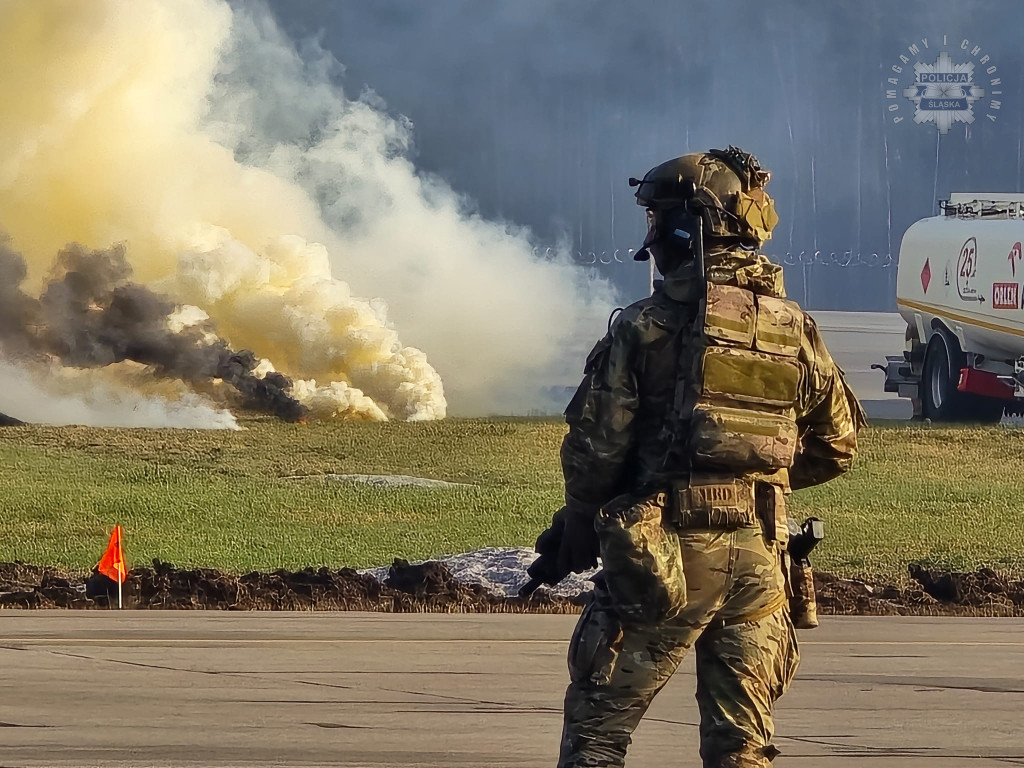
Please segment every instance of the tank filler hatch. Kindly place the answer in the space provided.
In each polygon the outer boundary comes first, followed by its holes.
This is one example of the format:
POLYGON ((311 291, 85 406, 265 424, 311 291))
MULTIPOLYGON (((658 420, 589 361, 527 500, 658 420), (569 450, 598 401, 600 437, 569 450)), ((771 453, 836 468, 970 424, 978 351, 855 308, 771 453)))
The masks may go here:
POLYGON ((940 210, 943 216, 951 216, 967 219, 981 218, 992 219, 1024 219, 1024 193, 951 193, 949 200, 939 200, 940 210))

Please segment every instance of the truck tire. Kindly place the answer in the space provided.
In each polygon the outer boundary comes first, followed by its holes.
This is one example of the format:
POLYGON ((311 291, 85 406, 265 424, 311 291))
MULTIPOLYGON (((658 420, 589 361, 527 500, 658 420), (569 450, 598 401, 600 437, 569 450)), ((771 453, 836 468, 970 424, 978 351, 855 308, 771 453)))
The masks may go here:
POLYGON ((957 389, 961 370, 968 363, 955 337, 939 329, 931 338, 926 348, 920 388, 923 417, 940 422, 969 422, 996 423, 1001 419, 1005 404, 1002 400, 961 392, 957 389))

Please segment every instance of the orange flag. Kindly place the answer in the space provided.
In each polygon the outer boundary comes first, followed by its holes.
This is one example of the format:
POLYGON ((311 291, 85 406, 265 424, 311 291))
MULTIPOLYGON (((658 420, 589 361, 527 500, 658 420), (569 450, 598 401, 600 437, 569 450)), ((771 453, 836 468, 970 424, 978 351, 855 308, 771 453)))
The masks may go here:
POLYGON ((97 566, 98 572, 119 583, 124 583, 127 572, 121 541, 122 534, 120 525, 116 525, 111 535, 106 549, 97 566))

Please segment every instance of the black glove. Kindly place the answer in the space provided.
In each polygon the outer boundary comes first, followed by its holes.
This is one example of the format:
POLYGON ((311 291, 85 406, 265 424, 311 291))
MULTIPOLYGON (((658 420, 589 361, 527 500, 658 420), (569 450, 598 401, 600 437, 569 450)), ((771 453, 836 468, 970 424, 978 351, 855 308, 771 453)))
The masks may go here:
POLYGON ((535 550, 539 555, 527 569, 530 579, 519 591, 520 597, 529 597, 541 584, 556 585, 571 572, 579 573, 595 567, 599 553, 599 541, 594 527, 595 507, 571 500, 555 514, 550 527, 541 533, 536 541, 535 550))
POLYGON ((554 515, 551 530, 559 530, 560 536, 557 558, 558 568, 563 574, 584 572, 597 566, 597 559, 600 553, 599 542, 595 527, 596 508, 569 498, 566 504, 554 515))
POLYGON ((519 591, 520 596, 526 597, 533 593, 541 584, 556 585, 569 573, 559 569, 558 558, 565 523, 553 521, 552 526, 542 532, 535 542, 535 550, 539 555, 526 570, 531 579, 519 591))

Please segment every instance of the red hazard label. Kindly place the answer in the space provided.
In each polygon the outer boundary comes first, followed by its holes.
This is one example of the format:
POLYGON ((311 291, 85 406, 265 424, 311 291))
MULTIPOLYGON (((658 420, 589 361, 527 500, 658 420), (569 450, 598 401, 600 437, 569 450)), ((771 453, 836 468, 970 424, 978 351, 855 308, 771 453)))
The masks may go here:
POLYGON ((930 283, 931 275, 930 264, 930 260, 927 258, 921 273, 921 281, 924 293, 927 293, 928 287, 930 283))
POLYGON ((1019 283, 994 283, 992 287, 992 305, 994 309, 1017 309, 1019 306, 1019 283))

